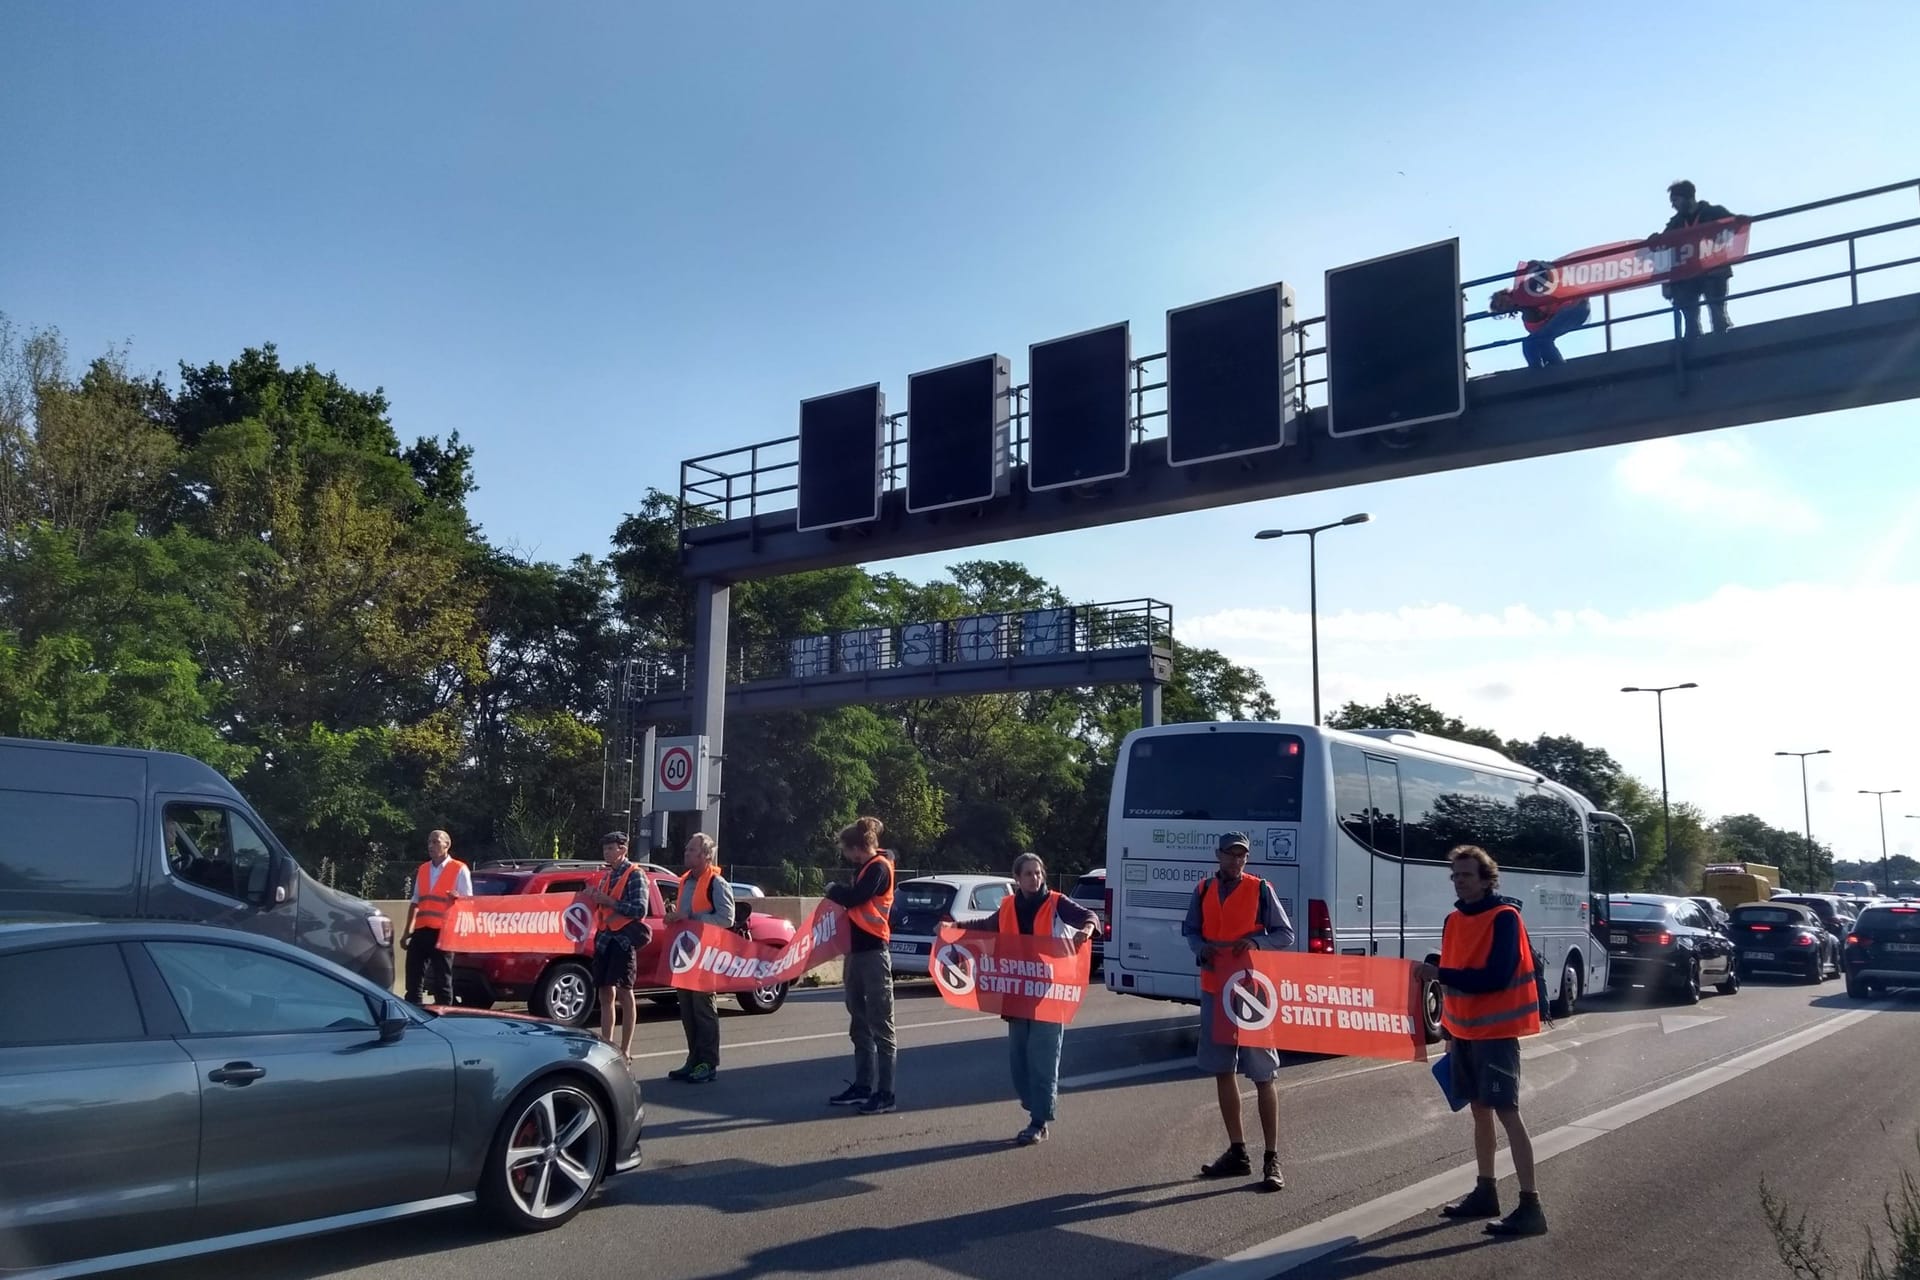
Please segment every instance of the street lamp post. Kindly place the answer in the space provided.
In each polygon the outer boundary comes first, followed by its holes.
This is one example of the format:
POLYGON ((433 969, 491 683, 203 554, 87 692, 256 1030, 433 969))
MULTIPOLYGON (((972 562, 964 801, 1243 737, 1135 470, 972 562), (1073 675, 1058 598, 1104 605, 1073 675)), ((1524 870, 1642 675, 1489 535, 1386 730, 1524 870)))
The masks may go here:
POLYGON ((1889 890, 1891 886, 1884 814, 1884 797, 1889 794, 1901 794, 1901 789, 1876 790, 1860 789, 1858 793, 1874 795, 1877 802, 1882 850, 1882 875, 1883 887, 1889 890))
POLYGON ((1665 692, 1699 687, 1694 681, 1671 686, 1655 687, 1626 686, 1622 688, 1622 692, 1629 693, 1642 692, 1655 694, 1656 702, 1661 770, 1663 825, 1663 855, 1670 880, 1676 879, 1672 858, 1672 848, 1668 783, 1664 737, 1664 718, 1663 697, 1665 692))
POLYGON ((1803 819, 1805 823, 1808 877, 1807 892, 1818 892, 1814 852, 1810 824, 1810 806, 1806 767, 1807 756, 1830 754, 1828 748, 1813 751, 1805 752, 1775 751, 1776 756, 1798 757, 1803 780, 1803 819))
POLYGON ((1305 529, 1269 529, 1258 532, 1255 536, 1257 540, 1273 540, 1292 535, 1305 535, 1309 541, 1310 607, 1310 639, 1312 676, 1313 722, 1316 727, 1322 724, 1317 633, 1317 534, 1333 528, 1370 522, 1372 518, 1369 513, 1356 513, 1337 521, 1305 529))

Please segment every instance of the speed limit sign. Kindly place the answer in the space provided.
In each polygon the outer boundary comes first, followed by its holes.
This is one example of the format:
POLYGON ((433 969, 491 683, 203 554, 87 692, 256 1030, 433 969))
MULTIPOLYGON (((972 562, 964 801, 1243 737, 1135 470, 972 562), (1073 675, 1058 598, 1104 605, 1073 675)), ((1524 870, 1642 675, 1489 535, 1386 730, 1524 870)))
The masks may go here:
POLYGON ((705 736, 662 739, 657 740, 654 767, 654 807, 659 810, 678 811, 700 810, 704 807, 707 790, 707 753, 705 736))

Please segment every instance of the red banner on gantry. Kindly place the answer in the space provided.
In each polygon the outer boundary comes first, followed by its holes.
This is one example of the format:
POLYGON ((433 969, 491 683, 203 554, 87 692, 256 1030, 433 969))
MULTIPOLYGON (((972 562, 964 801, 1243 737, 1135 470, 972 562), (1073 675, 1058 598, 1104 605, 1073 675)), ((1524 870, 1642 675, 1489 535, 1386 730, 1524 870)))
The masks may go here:
POLYGON ((1751 223, 1747 218, 1730 218, 1679 229, 1646 240, 1619 242, 1583 250, 1546 263, 1522 263, 1517 266, 1511 289, 1516 302, 1523 306, 1547 301, 1562 302, 1698 276, 1725 268, 1745 258, 1749 252, 1751 223))

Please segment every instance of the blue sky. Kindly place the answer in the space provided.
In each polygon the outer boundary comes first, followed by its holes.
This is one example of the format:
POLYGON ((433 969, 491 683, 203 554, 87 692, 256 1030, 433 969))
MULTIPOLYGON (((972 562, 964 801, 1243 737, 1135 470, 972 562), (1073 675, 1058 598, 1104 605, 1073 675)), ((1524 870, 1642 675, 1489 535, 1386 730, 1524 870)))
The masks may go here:
MULTIPOLYGON (((1668 180, 1691 176, 1706 197, 1751 213, 1914 176, 1920 105, 1910 79, 1920 8, 1904 4, 1635 6, 1104 3, 903 5, 107 4, 17 0, 0 10, 0 307, 22 324, 58 325, 78 357, 127 341, 137 366, 226 359, 262 341, 390 395, 401 435, 460 433, 479 450, 475 513, 493 539, 549 559, 597 551, 646 486, 674 487, 679 458, 791 432, 800 398, 878 379, 903 408, 906 374, 992 349, 1023 359, 1026 343, 1124 318, 1152 351, 1167 307, 1285 278, 1315 315, 1325 268, 1457 234, 1470 275, 1657 229, 1668 180)), ((1920 813, 1910 641, 1920 610, 1914 406, 1900 405, 1006 545, 1080 599, 1170 599, 1187 634, 1260 666, 1289 714, 1306 715, 1302 551, 1248 541, 1252 530, 1370 510, 1377 522, 1322 542, 1326 700, 1410 690, 1509 733, 1574 732, 1655 777, 1651 711, 1612 691, 1622 684, 1700 680, 1668 716, 1675 794, 1797 826, 1799 789, 1773 747, 1832 746, 1815 832, 1878 853, 1870 802, 1855 787, 1905 786, 1920 813)), ((1861 211, 1855 222, 1913 214, 1912 196, 1861 211)), ((1893 847, 1914 847, 1920 823, 1894 818, 1893 847)))

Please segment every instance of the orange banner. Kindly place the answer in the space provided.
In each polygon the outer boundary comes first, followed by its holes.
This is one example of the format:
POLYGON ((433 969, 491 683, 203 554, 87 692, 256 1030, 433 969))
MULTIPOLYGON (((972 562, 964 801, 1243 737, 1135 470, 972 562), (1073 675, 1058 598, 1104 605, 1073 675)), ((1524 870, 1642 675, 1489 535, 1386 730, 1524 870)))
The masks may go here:
POLYGON ((594 932, 594 910, 585 902, 550 893, 457 899, 450 908, 440 936, 440 949, 451 952, 568 954, 591 951, 594 932))
POLYGON ((1251 950, 1237 954, 1225 950, 1215 955, 1211 967, 1226 980, 1220 1001, 1214 1002, 1210 1036, 1217 1043, 1286 1050, 1291 1052, 1418 1061, 1427 1060, 1420 989, 1411 960, 1251 950))
POLYGON ((1090 947, 1056 937, 967 931, 953 926, 943 926, 929 959, 929 973, 945 1000, 955 1007, 1014 1018, 1069 1024, 1083 1001, 1090 978, 1090 947))
POLYGON ((641 983, 685 990, 720 993, 743 993, 794 981, 811 968, 844 955, 850 949, 851 927, 845 908, 822 900, 784 948, 758 942, 716 925, 684 922, 668 927, 651 957, 651 964, 640 976, 641 983))
POLYGON ((1750 242, 1750 220, 1734 217, 1663 233, 1649 240, 1623 242, 1591 248, 1545 263, 1520 263, 1510 287, 1517 304, 1525 306, 1548 300, 1563 302, 1696 276, 1728 267, 1747 256, 1750 242))

